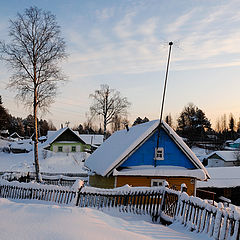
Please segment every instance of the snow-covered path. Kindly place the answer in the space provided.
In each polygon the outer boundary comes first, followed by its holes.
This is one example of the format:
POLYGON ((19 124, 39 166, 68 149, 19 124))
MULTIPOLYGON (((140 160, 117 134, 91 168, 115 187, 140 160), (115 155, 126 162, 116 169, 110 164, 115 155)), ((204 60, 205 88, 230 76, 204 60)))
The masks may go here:
POLYGON ((13 202, 6 199, 0 199, 0 240, 13 240, 17 239, 32 240, 78 240, 87 240, 94 239, 115 240, 126 239, 137 240, 141 239, 145 240, 149 239, 159 239, 170 240, 177 239, 181 240, 194 239, 205 240, 207 239, 205 235, 188 232, 181 226, 174 225, 169 228, 159 224, 153 224, 150 222, 143 220, 142 216, 130 215, 120 215, 120 213, 110 211, 106 213, 94 209, 86 208, 68 207, 33 203, 13 202))

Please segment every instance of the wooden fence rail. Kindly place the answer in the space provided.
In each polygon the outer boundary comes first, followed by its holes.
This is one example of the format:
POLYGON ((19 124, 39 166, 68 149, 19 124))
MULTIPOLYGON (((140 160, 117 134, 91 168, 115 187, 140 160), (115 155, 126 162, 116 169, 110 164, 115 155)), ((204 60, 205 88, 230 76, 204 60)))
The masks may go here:
POLYGON ((188 230, 206 234, 214 239, 225 240, 239 240, 239 229, 240 213, 238 208, 233 206, 225 208, 221 202, 216 206, 209 204, 207 200, 203 200, 197 197, 189 196, 184 192, 182 193, 164 187, 152 188, 122 188, 110 190, 104 189, 97 189, 88 187, 84 187, 78 191, 54 186, 36 187, 28 187, 36 185, 28 185, 9 183, 5 180, 4 184, 0 182, 0 197, 4 198, 21 199, 33 199, 54 202, 58 204, 73 204, 79 207, 89 207, 99 209, 108 209, 113 208, 117 209, 121 212, 129 212, 142 215, 150 215, 154 221, 161 221, 167 223, 178 222, 187 228, 188 230))
POLYGON ((175 219, 185 226, 191 231, 208 234, 209 237, 213 237, 214 239, 227 240, 239 240, 239 224, 240 216, 238 211, 236 207, 232 206, 231 208, 224 208, 223 203, 218 203, 218 206, 214 206, 209 204, 205 199, 205 201, 199 198, 186 196, 188 195, 183 193, 180 197, 178 207, 176 212, 175 219))
MULTIPOLYGON (((85 174, 80 174, 83 176, 72 176, 72 177, 61 175, 54 175, 54 176, 42 174, 42 183, 50 185, 54 185, 71 187, 77 179, 80 179, 84 181, 87 181, 87 175, 85 174)), ((2 179, 9 181, 17 181, 25 183, 28 183, 36 179, 36 174, 31 172, 25 173, 21 173, 13 172, 11 173, 6 173, 1 176, 2 179)))
POLYGON ((73 199, 75 198, 76 194, 76 192, 74 191, 50 189, 41 189, 19 187, 17 186, 0 185, 0 197, 4 198, 19 199, 33 199, 38 200, 49 201, 61 204, 70 204, 73 199))
POLYGON ((91 207, 99 209, 106 208, 118 208, 120 212, 132 212, 136 214, 148 214, 154 217, 160 217, 160 209, 161 201, 163 196, 163 192, 158 190, 152 190, 147 192, 139 191, 140 192, 122 193, 114 192, 106 194, 94 193, 79 192, 78 194, 77 201, 76 205, 80 207, 91 207))

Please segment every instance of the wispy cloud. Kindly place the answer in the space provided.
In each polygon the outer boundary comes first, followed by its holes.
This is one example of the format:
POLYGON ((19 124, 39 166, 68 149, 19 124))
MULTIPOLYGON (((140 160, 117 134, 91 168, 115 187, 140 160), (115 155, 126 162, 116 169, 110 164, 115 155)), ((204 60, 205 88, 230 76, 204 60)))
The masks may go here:
POLYGON ((100 9, 96 10, 96 15, 97 19, 102 20, 106 20, 113 17, 114 15, 115 9, 113 8, 105 8, 100 10, 98 10, 100 9))
POLYGON ((178 17, 175 21, 176 22, 171 23, 166 26, 166 30, 165 30, 168 34, 174 32, 180 31, 181 30, 181 26, 182 28, 186 23, 191 21, 191 19, 193 16, 197 11, 197 9, 194 9, 178 17))
POLYGON ((156 17, 155 17, 148 19, 144 22, 136 29, 136 33, 138 33, 142 35, 150 36, 154 34, 157 27, 157 25, 159 21, 160 20, 156 17))
MULTIPOLYGON (((167 51, 167 46, 160 46, 160 37, 162 37, 157 30, 159 25, 163 25, 162 20, 159 16, 141 18, 139 22, 137 7, 131 12, 129 8, 120 20, 111 24, 112 28, 107 30, 100 28, 95 28, 90 30, 87 37, 83 37, 78 33, 70 32, 71 40, 79 51, 73 51, 70 60, 65 66, 72 71, 72 76, 78 77, 100 75, 116 73, 127 74, 131 73, 136 74, 146 72, 154 72, 164 68, 167 51)), ((232 3, 217 7, 215 6, 209 7, 207 11, 201 7, 197 7, 193 9, 187 10, 183 13, 178 15, 173 23, 166 22, 165 27, 164 38, 171 39, 179 38, 180 50, 174 46, 172 62, 174 63, 172 67, 179 70, 238 66, 239 61, 230 55, 240 53, 240 44, 238 43, 240 38, 240 33, 234 29, 233 25, 231 29, 231 22, 238 23, 236 18, 231 18, 230 9, 233 13, 237 12, 232 3), (229 28, 216 27, 221 25, 225 15, 229 16, 224 22, 229 28)), ((106 9, 106 18, 109 16, 106 9)))
POLYGON ((121 38, 122 39, 128 38, 128 37, 132 36, 132 30, 133 32, 132 25, 132 21, 133 17, 137 14, 134 12, 128 12, 124 17, 124 18, 117 23, 113 30, 117 36, 121 38))

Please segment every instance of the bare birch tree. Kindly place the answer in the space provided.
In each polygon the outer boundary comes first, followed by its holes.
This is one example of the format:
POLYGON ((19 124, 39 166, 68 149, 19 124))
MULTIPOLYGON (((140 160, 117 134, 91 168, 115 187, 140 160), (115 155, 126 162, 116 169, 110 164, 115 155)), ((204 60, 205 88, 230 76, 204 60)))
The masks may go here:
POLYGON ((36 7, 30 7, 22 14, 18 13, 15 20, 10 20, 9 35, 11 41, 7 44, 1 40, 0 45, 0 49, 1 57, 10 67, 13 73, 9 82, 8 87, 17 91, 16 97, 32 108, 34 117, 34 131, 35 135, 34 148, 34 159, 37 181, 41 181, 41 177, 39 168, 38 153, 38 129, 37 116, 38 110, 46 110, 49 106, 53 102, 57 92, 57 83, 65 79, 60 69, 57 65, 59 61, 66 57, 65 47, 65 43, 62 37, 59 25, 57 24, 55 15, 36 7))
POLYGON ((114 89, 110 89, 108 85, 101 85, 99 90, 95 90, 94 94, 90 94, 90 98, 94 99, 93 100, 93 102, 90 107, 90 111, 92 116, 102 116, 103 118, 104 134, 104 139, 106 139, 106 131, 107 125, 111 123, 113 121, 114 117, 118 115, 119 116, 128 114, 127 113, 127 109, 129 108, 130 104, 127 99, 126 97, 121 97, 120 92, 119 92, 114 89))

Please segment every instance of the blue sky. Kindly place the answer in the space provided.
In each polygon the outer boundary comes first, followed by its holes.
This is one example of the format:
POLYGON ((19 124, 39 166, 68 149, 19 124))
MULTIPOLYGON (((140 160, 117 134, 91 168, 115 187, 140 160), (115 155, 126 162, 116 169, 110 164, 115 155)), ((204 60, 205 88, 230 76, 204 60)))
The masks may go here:
MULTIPOLYGON (((60 88, 60 92, 55 102, 50 108, 50 113, 41 117, 45 119, 51 119, 58 129, 61 123, 70 122, 70 126, 74 126, 85 121, 85 114, 88 110, 91 102, 89 95, 102 84, 107 84, 112 88, 119 90, 133 104, 129 110, 129 120, 133 121, 138 116, 153 119, 158 118, 166 65, 169 40, 174 42, 171 61, 164 114, 172 113, 173 118, 177 118, 185 105, 191 102, 201 108, 213 123, 224 114, 233 113, 237 120, 240 116, 239 112, 240 62, 240 10, 240 1, 202 0, 171 0, 167 1, 159 0, 122 0, 108 1, 104 0, 68 1, 54 0, 48 1, 44 0, 36 1, 10 0, 12 1, 2 1, 0 11, 0 33, 1 39, 8 40, 8 20, 15 17, 17 12, 22 13, 28 6, 36 6, 50 11, 56 15, 58 23, 62 28, 62 34, 67 44, 68 60, 62 63, 63 69, 70 81, 60 88)), ((4 105, 13 116, 26 117, 30 112, 14 100, 15 93, 5 89, 10 73, 4 64, 0 62, 0 93, 3 99, 4 105)))

